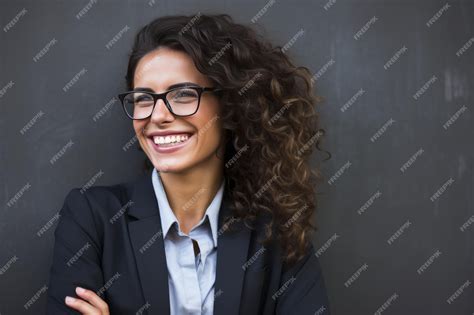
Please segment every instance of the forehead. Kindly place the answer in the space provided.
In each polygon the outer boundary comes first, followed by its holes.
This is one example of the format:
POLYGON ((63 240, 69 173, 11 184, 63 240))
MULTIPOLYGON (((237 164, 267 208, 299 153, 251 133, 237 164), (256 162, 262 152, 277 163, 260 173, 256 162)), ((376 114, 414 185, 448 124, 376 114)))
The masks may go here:
POLYGON ((205 76, 197 70, 191 57, 184 52, 178 51, 163 47, 154 50, 148 53, 140 59, 135 70, 134 79, 134 87, 149 87, 157 91, 165 91, 169 85, 187 81, 199 84, 206 84, 208 82, 205 76))

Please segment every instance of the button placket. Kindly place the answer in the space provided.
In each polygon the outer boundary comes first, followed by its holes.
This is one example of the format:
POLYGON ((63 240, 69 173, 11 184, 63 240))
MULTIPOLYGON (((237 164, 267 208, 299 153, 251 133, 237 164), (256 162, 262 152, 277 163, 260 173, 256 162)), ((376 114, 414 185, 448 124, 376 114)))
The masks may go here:
POLYGON ((180 250, 176 253, 178 262, 181 268, 182 279, 190 279, 191 281, 187 282, 184 287, 184 293, 187 299, 186 310, 194 312, 201 310, 201 295, 194 296, 192 292, 200 292, 199 278, 196 271, 194 251, 193 242, 191 238, 180 231, 177 231, 180 246, 179 247, 180 250))

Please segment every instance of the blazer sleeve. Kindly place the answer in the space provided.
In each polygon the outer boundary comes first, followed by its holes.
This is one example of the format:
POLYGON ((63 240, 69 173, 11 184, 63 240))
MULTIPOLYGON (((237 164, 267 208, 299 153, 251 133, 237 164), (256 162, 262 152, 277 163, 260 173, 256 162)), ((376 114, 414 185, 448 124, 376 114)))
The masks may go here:
POLYGON ((324 315, 330 315, 330 309, 329 301, 323 276, 319 261, 315 253, 313 244, 311 242, 308 253, 305 257, 290 268, 283 271, 282 279, 280 283, 280 288, 277 294, 279 294, 277 301, 275 314, 279 315, 288 314, 301 314, 324 315))
POLYGON ((75 290, 75 286, 80 286, 97 292, 103 285, 103 276, 101 266, 101 247, 91 208, 86 196, 78 188, 74 188, 67 195, 63 205, 59 213, 59 221, 54 233, 55 237, 52 264, 50 268, 49 282, 47 298, 46 314, 50 315, 63 314, 81 314, 65 304, 65 296, 77 297, 75 290))

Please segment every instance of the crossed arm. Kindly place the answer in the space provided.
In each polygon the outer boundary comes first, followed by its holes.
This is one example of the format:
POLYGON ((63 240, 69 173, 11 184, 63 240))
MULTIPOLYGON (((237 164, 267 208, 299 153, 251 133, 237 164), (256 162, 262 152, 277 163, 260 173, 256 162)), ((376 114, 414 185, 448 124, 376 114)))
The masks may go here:
POLYGON ((53 254, 53 260, 50 273, 47 302, 47 315, 66 314, 109 315, 108 304, 96 293, 103 285, 103 276, 101 268, 101 252, 100 245, 96 243, 98 237, 92 215, 83 212, 91 210, 86 196, 81 193, 79 189, 75 188, 69 192, 65 199, 63 206, 60 212, 60 218, 55 231, 55 240, 53 254), (90 288, 83 291, 79 288, 90 288))

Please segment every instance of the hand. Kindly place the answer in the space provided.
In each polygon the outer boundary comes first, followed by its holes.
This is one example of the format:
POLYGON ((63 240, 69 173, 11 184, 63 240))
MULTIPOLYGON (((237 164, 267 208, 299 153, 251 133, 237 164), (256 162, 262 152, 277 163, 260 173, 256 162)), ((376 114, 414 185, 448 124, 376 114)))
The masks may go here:
POLYGON ((78 311, 84 315, 110 315, 108 305, 94 292, 90 290, 84 289, 76 286, 76 293, 82 300, 78 298, 74 298, 67 296, 65 300, 66 305, 78 311))

